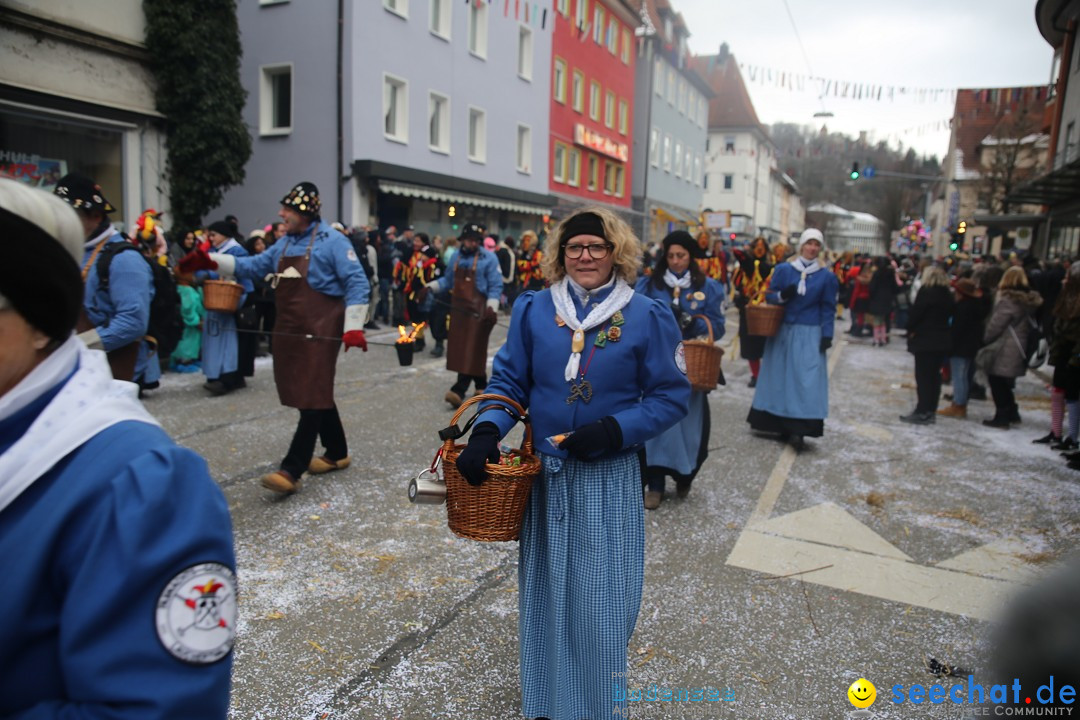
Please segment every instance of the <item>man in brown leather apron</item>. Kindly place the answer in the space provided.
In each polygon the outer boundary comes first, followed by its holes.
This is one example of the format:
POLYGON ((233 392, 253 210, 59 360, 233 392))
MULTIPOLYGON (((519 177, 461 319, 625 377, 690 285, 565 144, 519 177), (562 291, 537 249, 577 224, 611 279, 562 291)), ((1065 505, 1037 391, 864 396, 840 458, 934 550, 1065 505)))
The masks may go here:
POLYGON ((260 255, 243 257, 195 250, 181 261, 180 270, 217 269, 223 275, 234 275, 239 279, 273 276, 277 316, 275 321, 273 364, 275 381, 281 404, 300 410, 299 422, 288 451, 278 470, 262 477, 263 486, 276 492, 289 493, 297 491, 302 473, 319 474, 349 467, 350 461, 345 433, 334 399, 334 382, 337 358, 341 345, 368 350, 362 328, 366 318, 369 295, 368 279, 349 240, 319 217, 320 202, 318 190, 311 182, 298 183, 281 202, 280 214, 287 234, 260 255), (326 454, 313 458, 317 438, 322 442, 326 454))
POLYGON ((90 349, 105 349, 114 379, 130 381, 134 380, 139 347, 147 331, 153 277, 150 268, 140 252, 126 247, 124 252, 117 252, 119 243, 135 247, 108 222, 108 214, 115 211, 103 194, 101 187, 88 177, 77 173, 69 173, 58 182, 54 193, 74 208, 82 224, 87 240, 81 269, 85 290, 83 306, 75 329, 90 349), (98 277, 98 265, 103 253, 110 254, 107 277, 98 277))
POLYGON ((488 337, 496 322, 502 286, 502 277, 497 257, 479 246, 485 234, 484 227, 471 222, 465 226, 459 238, 460 250, 450 259, 445 276, 427 286, 430 292, 451 291, 450 321, 447 342, 447 369, 458 372, 458 379, 444 397, 455 408, 461 405, 470 385, 475 382, 476 394, 482 393, 487 384, 486 368, 488 337))

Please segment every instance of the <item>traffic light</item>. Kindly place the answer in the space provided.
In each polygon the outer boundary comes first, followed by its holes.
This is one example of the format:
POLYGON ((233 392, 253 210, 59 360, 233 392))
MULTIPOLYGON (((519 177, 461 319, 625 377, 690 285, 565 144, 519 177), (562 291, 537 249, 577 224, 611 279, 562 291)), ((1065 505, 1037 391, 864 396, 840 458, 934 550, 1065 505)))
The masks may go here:
POLYGON ((456 216, 456 208, 454 205, 450 205, 448 209, 448 216, 452 218, 456 216))
POLYGON ((852 167, 850 174, 850 179, 854 181, 859 179, 860 175, 859 164, 858 162, 853 162, 852 167))
POLYGON ((959 244, 955 236, 950 243, 949 247, 950 251, 956 252, 959 248, 959 244))
POLYGON ((967 228, 966 221, 960 221, 957 228, 957 234, 962 235, 966 233, 967 228))

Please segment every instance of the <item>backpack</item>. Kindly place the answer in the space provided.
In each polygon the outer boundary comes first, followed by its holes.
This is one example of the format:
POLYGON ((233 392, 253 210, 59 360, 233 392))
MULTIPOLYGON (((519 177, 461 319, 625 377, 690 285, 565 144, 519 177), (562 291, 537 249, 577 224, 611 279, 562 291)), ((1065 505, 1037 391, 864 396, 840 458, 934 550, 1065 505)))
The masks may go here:
MULTIPOLYGON (((1025 347, 1021 348, 1028 369, 1036 369, 1042 366, 1047 361, 1049 353, 1049 345, 1044 333, 1039 324, 1030 317, 1027 317, 1029 329, 1025 347)), ((1010 330, 1018 347, 1020 345, 1018 337, 1014 329, 1010 325, 1010 330)))
MULTIPOLYGON (((152 342, 156 344, 159 357, 168 357, 175 349, 181 337, 184 327, 181 314, 180 299, 175 280, 172 273, 168 268, 147 259, 139 253, 150 266, 155 292, 150 304, 150 313, 146 336, 152 342)), ((138 247, 128 242, 106 243, 99 256, 96 265, 99 287, 107 293, 109 288, 109 268, 114 257, 121 252, 129 249, 139 251, 138 247)))

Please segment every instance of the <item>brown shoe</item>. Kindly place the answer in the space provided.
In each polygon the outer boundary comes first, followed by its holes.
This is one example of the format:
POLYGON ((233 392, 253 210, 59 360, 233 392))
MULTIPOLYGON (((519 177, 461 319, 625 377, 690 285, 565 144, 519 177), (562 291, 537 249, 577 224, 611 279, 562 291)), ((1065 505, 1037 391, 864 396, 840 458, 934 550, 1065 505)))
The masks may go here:
POLYGON ((937 411, 937 414, 944 417, 950 417, 960 419, 965 419, 967 413, 966 406, 953 403, 947 407, 937 411))
POLYGON ((288 494, 296 492, 299 488, 300 483, 288 472, 283 470, 279 470, 265 475, 261 478, 261 483, 263 487, 278 493, 288 494))
POLYGON ((449 390, 444 397, 445 401, 449 403, 453 408, 457 409, 462 405, 463 401, 462 397, 457 393, 452 390, 449 390))
POLYGON ((645 493, 643 504, 646 510, 654 510, 658 508, 661 503, 663 497, 663 493, 656 491, 652 491, 650 490, 645 493))
POLYGON ((319 457, 314 457, 309 464, 308 472, 312 474, 320 474, 348 468, 351 462, 351 457, 349 456, 337 461, 330 460, 326 455, 319 457))

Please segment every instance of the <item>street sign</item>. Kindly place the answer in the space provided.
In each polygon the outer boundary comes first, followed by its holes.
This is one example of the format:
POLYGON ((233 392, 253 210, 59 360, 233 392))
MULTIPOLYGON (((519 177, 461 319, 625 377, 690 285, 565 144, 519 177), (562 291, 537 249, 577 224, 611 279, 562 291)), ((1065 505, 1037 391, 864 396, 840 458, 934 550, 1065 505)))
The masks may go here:
POLYGON ((730 226, 731 222, 731 215, 730 211, 723 211, 719 212, 713 212, 705 213, 705 228, 719 230, 730 226))

